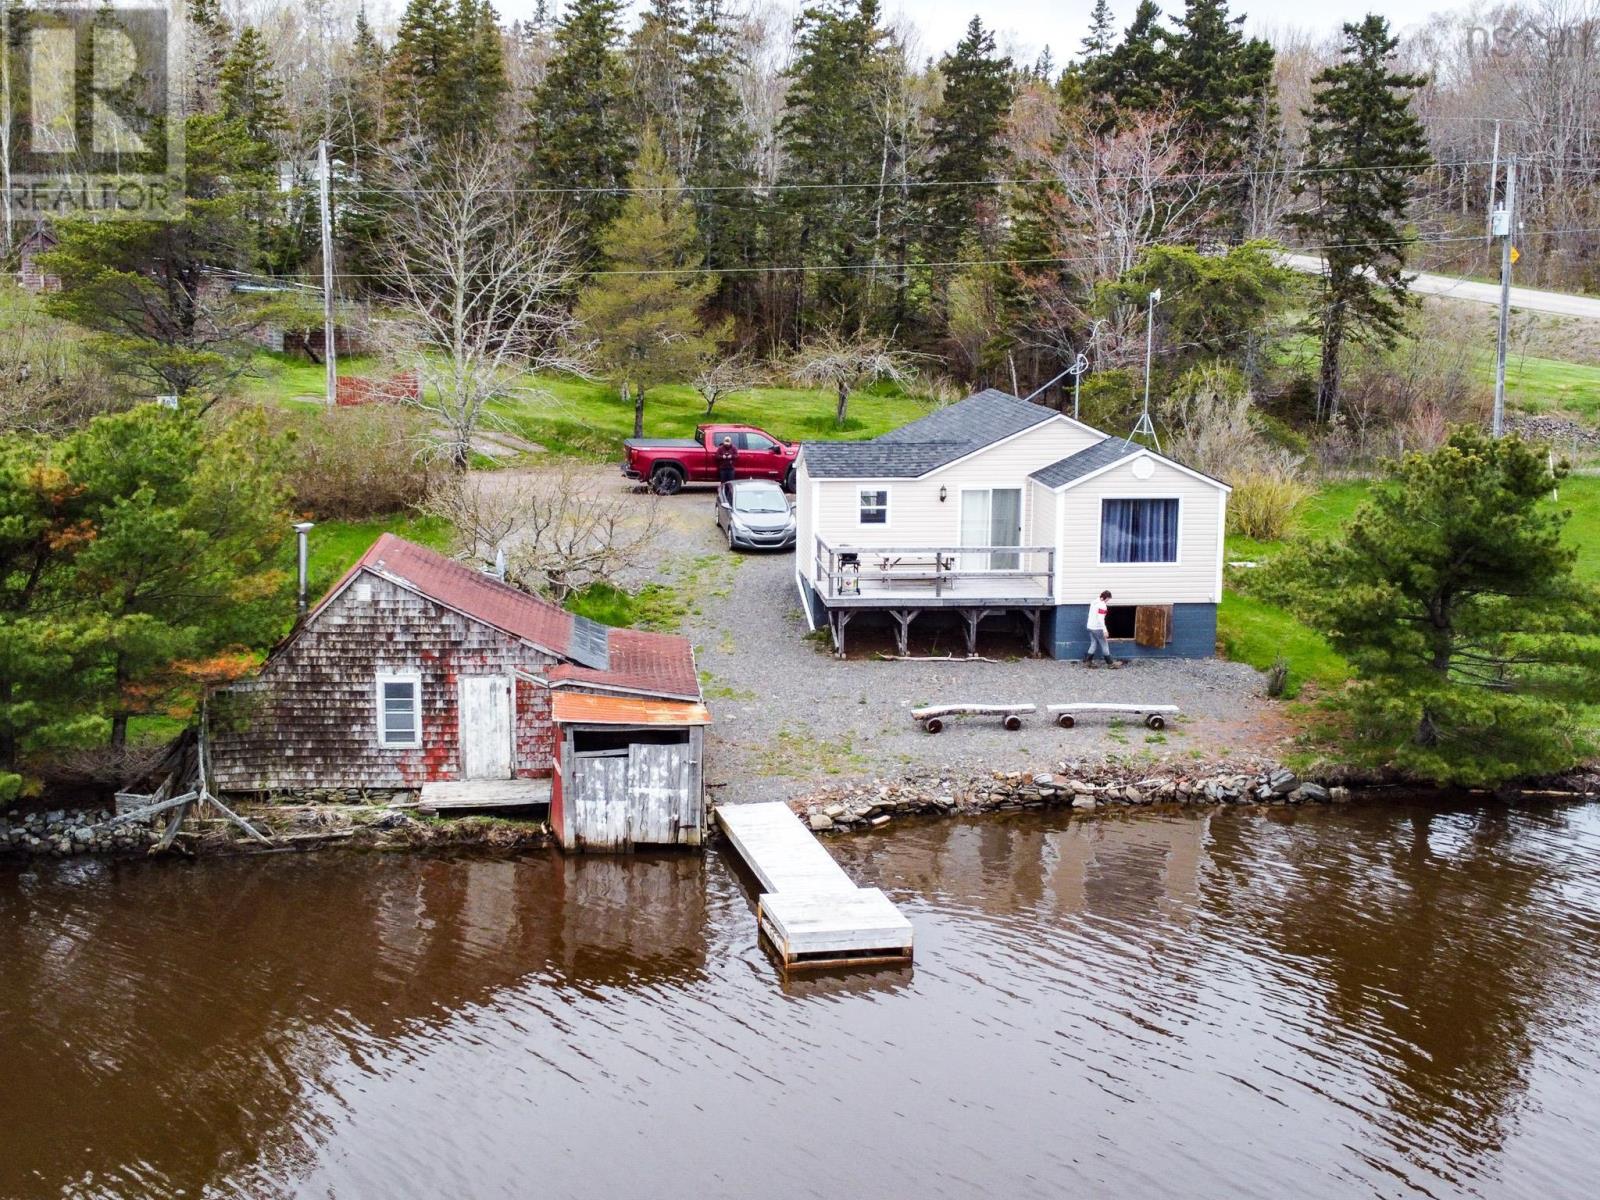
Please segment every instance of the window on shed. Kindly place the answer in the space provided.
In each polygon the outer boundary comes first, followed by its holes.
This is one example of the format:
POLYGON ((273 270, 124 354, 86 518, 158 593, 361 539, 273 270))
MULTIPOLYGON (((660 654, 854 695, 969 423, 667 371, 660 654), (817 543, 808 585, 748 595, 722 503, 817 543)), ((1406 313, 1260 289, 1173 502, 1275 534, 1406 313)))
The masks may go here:
POLYGON ((421 743, 420 678, 408 675, 383 675, 378 677, 378 734, 380 745, 387 748, 417 748, 421 743))
POLYGON ((859 495, 859 525, 886 525, 888 518, 888 491, 883 489, 861 489, 859 495))
POLYGON ((1178 536, 1179 502, 1176 498, 1158 499, 1108 499, 1102 500, 1101 557, 1102 563, 1175 563, 1178 559, 1178 536))

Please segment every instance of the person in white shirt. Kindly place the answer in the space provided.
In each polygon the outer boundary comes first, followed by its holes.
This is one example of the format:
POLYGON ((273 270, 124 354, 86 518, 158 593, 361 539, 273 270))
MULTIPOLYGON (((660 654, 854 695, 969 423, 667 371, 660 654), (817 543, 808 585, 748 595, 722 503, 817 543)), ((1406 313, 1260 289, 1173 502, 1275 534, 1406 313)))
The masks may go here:
POLYGON ((1112 660, 1107 630, 1107 613, 1112 593, 1108 590, 1101 592, 1099 596, 1089 604, 1087 627, 1089 635, 1089 649, 1084 664, 1091 668, 1096 666, 1095 659, 1097 652, 1103 656, 1108 667, 1114 668, 1118 665, 1112 660))

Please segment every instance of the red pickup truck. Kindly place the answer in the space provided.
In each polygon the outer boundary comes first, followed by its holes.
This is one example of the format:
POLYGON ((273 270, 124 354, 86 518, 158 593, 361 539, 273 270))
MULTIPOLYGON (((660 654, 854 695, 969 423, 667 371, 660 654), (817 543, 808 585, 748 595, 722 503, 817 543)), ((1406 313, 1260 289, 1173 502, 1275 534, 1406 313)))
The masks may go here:
POLYGON ((717 482, 718 474, 715 451, 725 437, 731 439, 735 448, 735 479, 772 479, 792 491, 794 464, 800 446, 783 442, 755 427, 733 424, 711 424, 698 426, 693 439, 630 438, 624 441, 625 456, 621 469, 626 478, 647 482, 659 495, 675 495, 686 483, 717 482))

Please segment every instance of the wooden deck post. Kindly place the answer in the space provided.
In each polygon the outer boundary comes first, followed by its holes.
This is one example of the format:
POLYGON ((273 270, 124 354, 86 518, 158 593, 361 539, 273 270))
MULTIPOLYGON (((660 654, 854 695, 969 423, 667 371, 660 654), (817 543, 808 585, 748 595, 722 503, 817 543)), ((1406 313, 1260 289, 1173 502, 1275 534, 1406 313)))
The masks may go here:
POLYGON ((1030 656, 1036 658, 1041 656, 1040 640, 1041 610, 1037 608, 1023 610, 1031 626, 1030 649, 1030 656))
POLYGON ((920 613, 921 609, 890 609, 890 614, 896 622, 896 637, 899 654, 903 657, 909 655, 909 625, 920 613))

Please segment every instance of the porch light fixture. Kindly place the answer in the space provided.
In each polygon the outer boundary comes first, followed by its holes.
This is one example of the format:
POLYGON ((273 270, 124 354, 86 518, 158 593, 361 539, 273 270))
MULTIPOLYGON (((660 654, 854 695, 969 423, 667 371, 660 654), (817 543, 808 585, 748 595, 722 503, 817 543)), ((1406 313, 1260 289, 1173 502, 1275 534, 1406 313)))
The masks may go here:
POLYGON ((941 485, 939 492, 939 499, 941 503, 946 501, 948 492, 946 486, 941 485))

